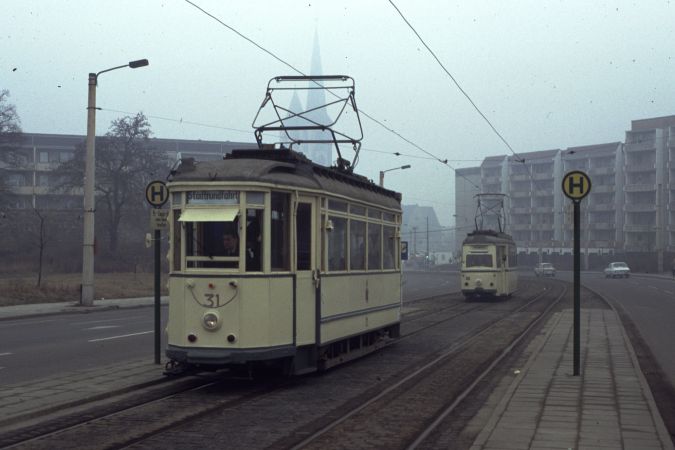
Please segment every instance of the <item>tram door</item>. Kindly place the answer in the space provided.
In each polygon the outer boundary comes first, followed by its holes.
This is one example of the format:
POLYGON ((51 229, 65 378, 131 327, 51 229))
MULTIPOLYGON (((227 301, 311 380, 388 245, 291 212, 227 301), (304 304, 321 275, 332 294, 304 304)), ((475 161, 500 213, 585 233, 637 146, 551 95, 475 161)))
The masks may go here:
POLYGON ((296 252, 295 264, 296 282, 296 346, 313 344, 315 340, 316 302, 317 282, 314 277, 316 265, 316 219, 315 215, 316 199, 309 197, 300 197, 297 204, 296 213, 296 228, 295 232, 296 252))

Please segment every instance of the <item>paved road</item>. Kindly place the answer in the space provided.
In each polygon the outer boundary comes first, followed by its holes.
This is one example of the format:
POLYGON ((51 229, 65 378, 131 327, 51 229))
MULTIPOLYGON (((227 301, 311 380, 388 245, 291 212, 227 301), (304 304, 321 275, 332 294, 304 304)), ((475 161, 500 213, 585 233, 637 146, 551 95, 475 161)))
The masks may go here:
MULTIPOLYGON (((154 361, 154 309, 150 307, 93 312, 89 314, 63 314, 22 319, 0 321, 0 379, 3 383, 12 384, 59 374, 69 371, 91 368, 106 364, 140 358, 147 356, 150 361, 154 361)), ((163 307, 162 331, 165 326, 167 308, 163 307)))
MULTIPOLYGON (((19 383, 48 376, 60 375, 66 372, 96 367, 102 365, 145 357, 154 362, 154 322, 153 307, 92 312, 88 314, 64 314, 13 320, 0 321, 0 381, 9 384, 19 383)), ((404 275, 404 298, 409 300, 436 295, 442 295, 459 290, 459 273, 415 272, 404 275)), ((163 331, 166 325, 167 307, 162 307, 162 360, 165 343, 163 331)))

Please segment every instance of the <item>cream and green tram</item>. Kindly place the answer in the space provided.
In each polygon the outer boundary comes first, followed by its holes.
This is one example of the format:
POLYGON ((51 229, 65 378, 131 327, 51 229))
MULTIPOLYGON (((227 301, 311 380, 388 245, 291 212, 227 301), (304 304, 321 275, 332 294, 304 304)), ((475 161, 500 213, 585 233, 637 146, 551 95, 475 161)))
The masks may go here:
POLYGON ((276 364, 295 374, 323 369, 371 351, 399 336, 401 312, 400 226, 401 222, 400 194, 380 187, 360 176, 314 164, 302 155, 291 150, 235 150, 221 161, 195 162, 187 159, 172 171, 168 183, 171 201, 168 343, 166 354, 173 367, 206 366, 213 367, 250 366, 276 364), (235 251, 226 251, 233 242, 235 251))
POLYGON ((517 247, 511 236, 505 233, 491 230, 477 230, 468 234, 463 242, 462 249, 461 272, 461 290, 466 298, 495 297, 510 297, 517 288, 518 283, 517 262, 517 247))

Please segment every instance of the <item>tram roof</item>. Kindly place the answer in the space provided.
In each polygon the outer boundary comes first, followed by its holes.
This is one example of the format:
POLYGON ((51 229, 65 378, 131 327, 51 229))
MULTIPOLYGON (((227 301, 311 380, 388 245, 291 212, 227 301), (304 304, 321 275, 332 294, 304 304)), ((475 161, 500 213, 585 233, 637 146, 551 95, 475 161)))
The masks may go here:
POLYGON ((345 172, 333 167, 326 167, 313 163, 302 154, 288 149, 277 149, 273 150, 234 150, 221 161, 195 161, 191 159, 182 160, 180 165, 172 170, 169 178, 169 182, 254 182, 324 191, 345 196, 357 200, 400 210, 401 194, 381 187, 362 176, 345 172))
POLYGON ((475 230, 467 235, 462 244, 488 244, 492 243, 494 244, 515 243, 510 235, 502 232, 498 232, 493 230, 475 230))

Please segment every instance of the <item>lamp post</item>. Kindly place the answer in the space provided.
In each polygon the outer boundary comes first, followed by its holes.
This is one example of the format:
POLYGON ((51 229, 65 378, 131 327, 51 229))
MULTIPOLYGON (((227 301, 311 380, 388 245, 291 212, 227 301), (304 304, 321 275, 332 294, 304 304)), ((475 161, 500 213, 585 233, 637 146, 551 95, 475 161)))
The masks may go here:
POLYGON ((390 169, 382 171, 380 171, 379 176, 379 184, 382 188, 383 187, 384 177, 384 173, 387 172, 395 170, 399 170, 407 169, 411 167, 411 165, 402 165, 404 166, 397 167, 390 169))
POLYGON ((82 280, 80 304, 84 306, 93 306, 94 290, 94 222, 95 200, 95 123, 96 101, 96 89, 98 76, 103 73, 122 68, 128 67, 133 69, 149 65, 147 59, 131 61, 127 64, 110 68, 96 73, 89 73, 88 84, 87 129, 84 182, 84 227, 82 280))

